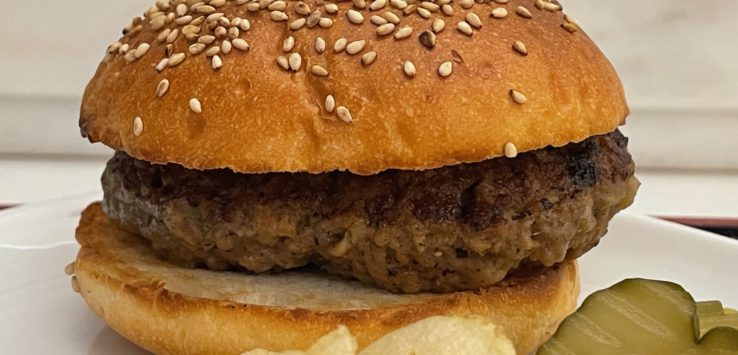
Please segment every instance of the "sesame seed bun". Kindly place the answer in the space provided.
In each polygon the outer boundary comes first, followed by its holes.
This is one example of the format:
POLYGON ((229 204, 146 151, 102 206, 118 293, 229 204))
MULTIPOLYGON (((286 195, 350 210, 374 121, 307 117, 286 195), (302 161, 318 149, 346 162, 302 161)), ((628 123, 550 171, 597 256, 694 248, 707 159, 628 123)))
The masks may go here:
POLYGON ((360 4, 326 2, 324 6, 294 2, 211 1, 212 5, 188 6, 181 1, 160 0, 145 16, 128 26, 124 37, 112 45, 85 92, 79 124, 84 135, 137 158, 156 163, 177 163, 193 169, 229 168, 244 173, 347 170, 359 174, 371 174, 391 168, 420 170, 514 154, 549 146, 560 146, 612 131, 623 123, 628 111, 620 81, 609 62, 584 32, 561 12, 557 1, 511 0, 506 4, 463 1, 409 4, 399 1, 360 4), (325 52, 315 51, 318 36, 325 41, 325 52))
POLYGON ((395 295, 354 282, 305 272, 255 276, 231 273, 184 269, 158 260, 143 239, 119 229, 103 214, 100 204, 96 203, 84 210, 76 237, 82 247, 70 272, 75 272, 73 282, 90 307, 115 330, 143 348, 158 354, 236 354, 256 348, 278 351, 307 348, 319 338, 343 324, 357 337, 359 347, 363 348, 386 333, 434 315, 483 316, 496 323, 512 341, 520 354, 529 354, 553 334, 561 320, 574 310, 579 289, 578 270, 575 262, 570 262, 532 274, 513 277, 495 286, 476 292, 440 294, 395 295))

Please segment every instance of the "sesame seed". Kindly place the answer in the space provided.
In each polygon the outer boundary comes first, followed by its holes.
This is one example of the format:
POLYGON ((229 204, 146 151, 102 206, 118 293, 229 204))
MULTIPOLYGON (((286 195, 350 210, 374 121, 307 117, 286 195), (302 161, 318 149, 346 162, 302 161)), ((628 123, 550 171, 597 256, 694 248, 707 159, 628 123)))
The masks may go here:
POLYGON ((137 59, 142 57, 147 53, 150 48, 150 44, 146 43, 141 43, 136 49, 134 52, 134 54, 137 59))
POLYGON ((196 18, 191 21, 193 22, 189 23, 194 26, 199 26, 204 22, 205 18, 204 16, 200 16, 196 18))
POLYGON ((272 11, 270 14, 270 18, 274 21, 279 22, 283 21, 287 21, 289 17, 287 14, 281 11, 272 11))
POLYGON ((238 27, 231 27, 228 31, 228 36, 230 39, 234 39, 239 37, 240 35, 240 31, 238 27))
POLYGON ((76 263, 74 262, 71 263, 65 266, 64 271, 66 275, 73 275, 75 272, 76 267, 76 263))
POLYGON ((323 67, 319 65, 313 65, 311 68, 311 73, 316 76, 325 77, 329 75, 328 70, 323 67))
POLYGON ((445 27, 445 21, 442 19, 435 19, 432 24, 432 26, 431 26, 434 33, 440 33, 445 27))
POLYGON ((420 4, 420 8, 426 9, 427 10, 433 12, 439 11, 440 7, 440 5, 430 1, 422 1, 420 4))
POLYGON ((443 252, 439 251, 437 251, 433 254, 435 257, 439 257, 443 256, 443 252))
POLYGON ((307 24, 308 28, 312 28, 318 25, 320 21, 322 15, 320 9, 319 9, 311 13, 307 19, 307 24))
POLYGON ((377 52, 375 51, 371 51, 362 55, 361 61, 363 65, 367 66, 371 64, 376 60, 377 56, 377 52))
POLYGON ((216 38, 221 39, 225 38, 228 34, 228 32, 225 27, 221 26, 218 26, 215 30, 215 34, 216 38))
POLYGON ((289 28, 294 31, 301 29, 306 24, 307 20, 306 18, 299 18, 290 23, 289 28))
POLYGON ((327 112, 332 113, 335 109, 335 100, 333 96, 331 95, 327 95, 325 101, 325 108, 327 112))
POLYGON ((348 43, 346 39, 342 37, 337 40, 336 41, 333 48, 334 52, 338 53, 339 52, 343 51, 346 47, 347 43, 348 43))
POLYGON ((290 70, 289 63, 288 59, 286 57, 282 56, 278 56, 276 59, 277 62, 280 67, 285 70, 290 70))
POLYGON ((107 53, 111 53, 110 54, 114 53, 118 51, 122 45, 122 43, 120 42, 115 42, 108 47, 107 53))
POLYGON ((165 20, 166 22, 166 18, 163 16, 161 16, 150 20, 149 25, 153 31, 157 31, 161 29, 166 25, 165 20))
POLYGON ((548 11, 554 12, 562 10, 562 7, 559 5, 554 3, 546 2, 543 5, 543 9, 547 10, 548 11))
POLYGON ((394 34, 394 38, 397 40, 403 39, 411 36, 412 32, 413 32, 413 28, 409 26, 405 26, 397 30, 394 34))
POLYGON ((422 17, 426 19, 429 19, 432 15, 432 13, 427 9, 420 7, 419 6, 416 10, 417 13, 422 17))
POLYGON ((251 12, 256 12, 260 10, 260 6, 258 2, 254 2, 246 5, 247 10, 251 12))
POLYGON ((415 12, 417 7, 416 6, 415 4, 410 4, 403 10, 402 11, 405 16, 409 16, 414 12, 415 12))
POLYGON ((567 31, 571 33, 577 32, 578 30, 578 26, 575 24, 571 22, 566 22, 561 25, 562 29, 563 28, 567 31))
POLYGON ((160 98, 164 96, 168 91, 170 86, 170 81, 166 79, 162 79, 164 80, 161 80, 157 87, 156 92, 156 97, 160 98))
POLYGON ((333 25, 333 21, 331 18, 323 17, 324 18, 320 18, 319 23, 318 23, 321 28, 329 28, 333 25))
POLYGON ((222 60, 219 55, 216 55, 212 57, 212 67, 215 71, 216 70, 220 69, 223 65, 223 64, 222 60))
POLYGON ((336 110, 339 118, 340 119, 346 123, 350 123, 354 120, 353 119, 350 112, 346 107, 342 106, 338 106, 336 110))
POLYGON ((307 4, 303 2, 298 2, 295 6, 294 11, 298 14, 303 16, 307 16, 310 15, 311 11, 310 6, 307 4))
POLYGON ((357 41, 354 41, 349 43, 346 47, 346 52, 351 55, 357 54, 358 53, 362 51, 365 46, 366 42, 365 40, 361 40, 357 41))
POLYGON ((396 25, 399 24, 400 20, 400 19, 397 15, 392 12, 388 11, 384 12, 382 15, 383 19, 384 18, 388 21, 396 25))
POLYGON ((125 62, 131 63, 136 61, 136 51, 134 50, 132 51, 126 52, 126 54, 122 57, 127 61, 125 62))
POLYGON ((291 53, 288 59, 289 67, 291 70, 296 72, 300 70, 302 62, 302 58, 300 54, 298 53, 291 53))
POLYGON ((322 54, 325 50, 326 46, 326 44, 325 40, 321 37, 317 37, 315 43, 315 50, 318 54, 322 54))
POLYGON ((119 54, 124 54, 128 52, 130 46, 128 45, 130 44, 122 44, 119 48, 119 54))
POLYGON ((474 4, 474 0, 461 0, 460 3, 460 4, 463 9, 467 9, 471 8, 474 4))
POLYGON ((206 45, 202 43, 197 43, 190 45, 190 46, 188 50, 192 55, 196 55, 204 51, 206 47, 206 45))
POLYGON ((324 7, 327 13, 331 14, 335 14, 338 13, 339 9, 337 5, 332 3, 327 3, 329 4, 325 4, 324 7))
POLYGON ((405 75, 411 78, 415 76, 416 74, 416 68, 414 64, 410 61, 405 61, 403 64, 403 71, 405 75))
POLYGON ((514 89, 510 90, 510 95, 514 102, 521 105, 526 103, 527 101, 527 97, 522 93, 514 89))
POLYGON ((71 283, 73 291, 77 293, 80 293, 81 289, 77 278, 78 277, 74 276, 71 279, 71 283))
POLYGON ((200 36, 198 39, 198 43, 209 44, 211 44, 215 42, 216 38, 215 36, 209 35, 203 35, 205 36, 200 36))
POLYGON ((455 11, 453 7, 449 4, 446 4, 442 5, 441 9, 444 14, 448 16, 453 16, 455 13, 455 11))
POLYGON ((283 42, 282 51, 286 53, 292 51, 293 48, 295 44, 295 40, 293 36, 288 36, 283 42))
POLYGON ((241 30, 245 32, 250 30, 251 26, 251 25, 248 19, 242 19, 239 25, 238 26, 241 30))
POLYGON ((188 24, 190 25, 185 25, 182 29, 182 33, 190 39, 191 38, 190 36, 196 35, 200 33, 201 29, 199 26, 188 24))
POLYGON ((221 45, 221 52, 224 54, 229 54, 232 50, 232 42, 228 40, 224 40, 221 45))
POLYGON ((175 42, 179 35, 179 29, 174 29, 174 30, 170 32, 170 33, 166 38, 166 43, 171 44, 175 42))
POLYGON ((187 15, 178 18, 174 21, 176 25, 182 26, 190 24, 192 22, 193 18, 191 15, 187 15))
POLYGON ((170 67, 174 67, 180 64, 184 61, 186 57, 185 53, 175 53, 169 58, 168 65, 170 67))
POLYGON ((186 4, 185 4, 182 3, 177 5, 175 12, 178 17, 184 16, 187 13, 188 9, 186 4))
POLYGON ((442 63, 439 67, 438 72, 441 77, 447 77, 451 75, 453 71, 453 63, 450 61, 449 61, 442 63))
POLYGON ((174 50, 174 45, 172 44, 167 44, 165 48, 164 56, 167 57, 171 56, 174 50))
POLYGON ((366 4, 365 0, 352 0, 353 6, 358 9, 364 9, 366 8, 366 4))
POLYGON ((286 9, 287 5, 285 1, 278 0, 273 2, 267 6, 267 9, 271 11, 283 11, 286 9))
POLYGON ((370 21, 374 24, 378 26, 388 23, 388 21, 384 18, 380 16, 376 15, 373 15, 370 19, 370 21))
POLYGON ((473 12, 468 12, 466 15, 466 22, 470 24, 473 28, 479 29, 483 26, 481 20, 478 15, 477 15, 473 12))
POLYGON ((381 9, 385 7, 387 2, 387 0, 375 0, 370 6, 369 4, 369 9, 372 11, 376 11, 381 9))
POLYGON ((209 22, 215 22, 224 17, 224 13, 220 13, 220 12, 218 13, 214 13, 207 16, 206 19, 209 22))
POLYGON ((244 51, 248 51, 250 47, 248 42, 246 42, 246 40, 242 38, 237 38, 233 40, 233 46, 240 50, 244 51))
POLYGON ((156 72, 160 72, 167 68, 169 64, 169 58, 164 58, 157 64, 155 68, 158 71, 156 72))
POLYGON ((356 10, 350 9, 347 12, 347 17, 349 21, 355 24, 361 24, 364 22, 364 18, 362 14, 356 10))
POLYGON ((213 46, 206 51, 206 56, 208 57, 212 57, 220 53, 221 50, 219 46, 213 46))
POLYGON ((491 15, 493 18, 500 19, 507 17, 508 13, 507 9, 506 9, 502 7, 497 7, 499 8, 496 8, 491 11, 491 15))
POLYGON ((385 23, 385 24, 378 26, 376 30, 376 33, 381 36, 388 35, 395 31, 395 25, 391 23, 385 23))
POLYGON ((522 6, 518 6, 515 13, 522 17, 527 19, 531 19, 532 18, 532 14, 526 7, 522 6))
POLYGON ((457 29, 461 32, 469 36, 471 36, 473 35, 473 31, 470 25, 465 21, 460 21, 459 23, 458 21, 457 29))
POLYGON ((433 32, 429 31, 424 31, 420 34, 419 39, 420 43, 427 48, 430 49, 434 48, 436 43, 436 36, 433 32))
POLYGON ((507 143, 504 148, 504 153, 507 158, 516 158, 518 155, 518 151, 516 146, 512 143, 507 143))
MULTIPOLYGON (((129 31, 127 32, 127 36, 132 37, 136 36, 143 30, 143 26, 141 25, 137 25, 129 31)), ((165 25, 166 23, 166 18, 165 20, 165 25)))
POLYGON ((166 28, 158 34, 157 39, 158 42, 163 42, 165 41, 167 36, 171 33, 171 29, 167 28, 166 28))
POLYGON ((196 7, 195 12, 206 15, 209 14, 216 12, 216 10, 213 6, 205 5, 201 5, 196 7))
POLYGON ((132 128, 134 136, 138 137, 139 135, 140 137, 143 132, 143 128, 144 130, 143 123, 141 117, 135 117, 133 121, 133 125, 132 128))
POLYGON ((189 102, 189 108, 190 108, 192 112, 199 114, 203 113, 202 112, 202 105, 200 101, 196 98, 192 98, 189 102))
POLYGON ((390 4, 394 7, 401 10, 405 9, 408 5, 404 0, 390 0, 390 4))
POLYGON ((513 44, 513 49, 520 54, 524 56, 526 56, 528 55, 528 51, 524 43, 520 41, 515 41, 513 44))

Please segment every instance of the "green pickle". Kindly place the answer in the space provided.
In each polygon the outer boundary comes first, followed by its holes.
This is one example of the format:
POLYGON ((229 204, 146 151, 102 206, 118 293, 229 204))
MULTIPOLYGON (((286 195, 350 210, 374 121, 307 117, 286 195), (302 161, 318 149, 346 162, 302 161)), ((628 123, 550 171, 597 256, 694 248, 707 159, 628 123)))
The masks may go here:
POLYGON ((554 336, 538 350, 537 355, 592 354, 738 354, 738 315, 733 310, 725 309, 716 301, 696 303, 689 293, 680 286, 673 283, 640 279, 629 279, 589 296, 578 310, 563 322, 554 336))

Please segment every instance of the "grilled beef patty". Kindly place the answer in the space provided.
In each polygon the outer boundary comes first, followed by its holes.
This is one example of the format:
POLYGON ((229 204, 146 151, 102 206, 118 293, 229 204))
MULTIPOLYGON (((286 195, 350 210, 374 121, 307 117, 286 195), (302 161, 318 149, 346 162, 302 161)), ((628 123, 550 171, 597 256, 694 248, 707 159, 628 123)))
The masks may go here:
POLYGON ((548 148, 521 154, 516 159, 499 158, 423 171, 390 170, 371 176, 360 176, 345 172, 333 172, 315 175, 300 173, 241 174, 227 170, 195 171, 176 165, 154 165, 119 152, 109 162, 102 178, 105 212, 123 228, 149 239, 165 259, 191 267, 204 267, 217 270, 234 269, 258 273, 296 268, 311 264, 320 266, 329 272, 360 280, 396 292, 444 292, 479 289, 494 284, 516 269, 531 266, 547 266, 578 257, 596 245, 614 214, 631 204, 638 186, 626 138, 618 131, 557 148, 548 148))

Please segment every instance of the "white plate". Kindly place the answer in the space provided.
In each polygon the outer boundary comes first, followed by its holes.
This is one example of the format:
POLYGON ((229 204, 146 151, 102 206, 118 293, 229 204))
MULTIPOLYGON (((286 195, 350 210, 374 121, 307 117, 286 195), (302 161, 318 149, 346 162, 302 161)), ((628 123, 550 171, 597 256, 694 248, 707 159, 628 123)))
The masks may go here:
MULTIPOLYGON (((69 277, 63 273, 64 266, 74 259, 77 249, 73 236, 80 212, 89 203, 99 198, 99 192, 50 202, 35 204, 0 212, 0 324, 0 352, 10 354, 52 353, 56 355, 79 354, 145 354, 108 328, 87 307, 79 295, 72 293, 69 277)), ((738 285, 734 274, 738 268, 738 242, 722 237, 678 225, 640 216, 621 214, 612 223, 610 232, 600 245, 581 259, 583 296, 627 278, 640 277, 668 280, 680 283, 698 300, 719 299, 727 305, 738 306, 738 285)))

